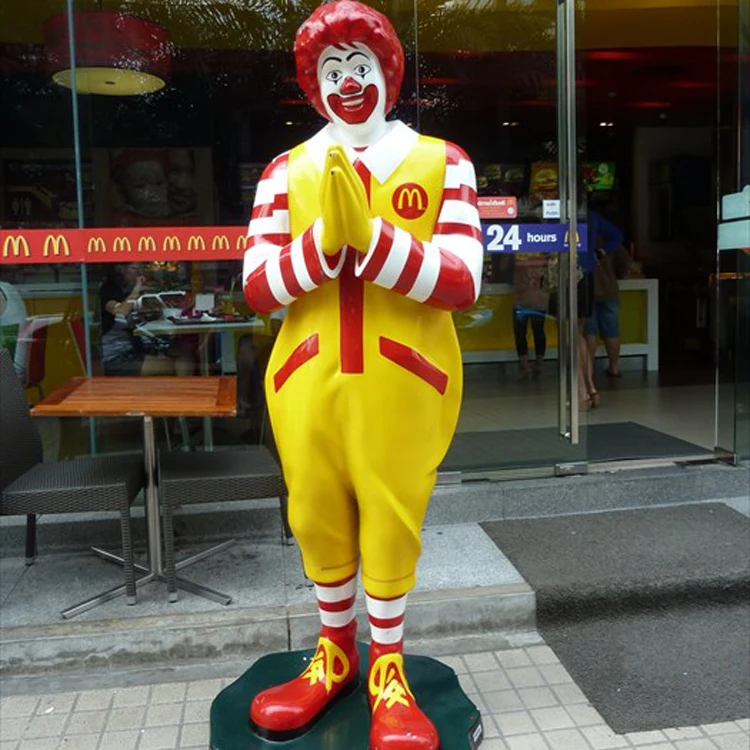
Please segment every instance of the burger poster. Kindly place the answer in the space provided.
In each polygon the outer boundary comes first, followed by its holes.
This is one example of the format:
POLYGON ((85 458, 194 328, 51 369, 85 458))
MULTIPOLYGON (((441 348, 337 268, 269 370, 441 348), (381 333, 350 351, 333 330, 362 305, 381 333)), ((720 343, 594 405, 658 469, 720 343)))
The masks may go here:
POLYGON ((529 192, 531 196, 540 199, 558 198, 558 170, 557 163, 553 162, 534 162, 531 167, 530 183, 529 192))

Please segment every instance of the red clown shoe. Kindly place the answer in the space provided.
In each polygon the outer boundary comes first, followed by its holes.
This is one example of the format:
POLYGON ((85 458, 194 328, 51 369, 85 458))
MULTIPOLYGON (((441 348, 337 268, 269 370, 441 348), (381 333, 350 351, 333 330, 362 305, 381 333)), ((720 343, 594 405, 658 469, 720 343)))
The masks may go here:
POLYGON ((403 655, 398 651, 373 643, 370 650, 370 662, 368 682, 368 689, 372 718, 370 737, 370 750, 438 750, 440 742, 438 732, 432 723, 419 708, 408 685, 404 670, 403 655))
POLYGON ((254 732, 262 738, 277 741, 284 741, 296 738, 307 732, 335 705, 353 692, 358 687, 359 657, 356 645, 356 620, 343 628, 322 628, 315 655, 306 670, 298 677, 284 684, 262 691, 253 699, 250 710, 250 725, 254 732))

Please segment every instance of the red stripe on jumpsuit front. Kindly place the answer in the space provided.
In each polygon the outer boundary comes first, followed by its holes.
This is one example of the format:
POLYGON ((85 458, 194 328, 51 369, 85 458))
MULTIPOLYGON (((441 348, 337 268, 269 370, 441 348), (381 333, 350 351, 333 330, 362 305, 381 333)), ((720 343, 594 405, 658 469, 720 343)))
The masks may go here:
MULTIPOLYGON (((364 280, 355 274, 356 260, 354 249, 350 249, 339 277, 340 289, 340 346, 341 368, 342 373, 358 374, 364 371, 364 347, 363 343, 364 327, 364 280)), ((360 160, 356 160, 353 165, 364 185, 369 203, 371 198, 370 179, 370 172, 360 160)))

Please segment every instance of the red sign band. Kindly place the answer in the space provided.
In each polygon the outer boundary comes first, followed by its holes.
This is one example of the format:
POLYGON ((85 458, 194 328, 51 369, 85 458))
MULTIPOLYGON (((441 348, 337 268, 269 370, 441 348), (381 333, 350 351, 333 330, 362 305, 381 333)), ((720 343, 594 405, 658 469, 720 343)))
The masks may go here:
POLYGON ((0 230, 0 264, 77 263, 102 263, 139 261, 242 260, 247 244, 247 229, 241 225, 220 227, 172 227, 26 230, 0 230))

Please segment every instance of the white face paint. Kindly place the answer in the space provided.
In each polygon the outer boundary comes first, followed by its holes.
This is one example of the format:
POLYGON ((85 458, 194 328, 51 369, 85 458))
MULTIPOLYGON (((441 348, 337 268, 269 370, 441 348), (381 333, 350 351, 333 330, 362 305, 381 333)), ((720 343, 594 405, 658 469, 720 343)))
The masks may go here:
POLYGON ((325 49, 320 56, 318 66, 318 80, 323 104, 339 139, 352 145, 370 145, 379 139, 385 130, 386 83, 378 59, 368 47, 359 42, 340 48, 331 46, 325 49))

